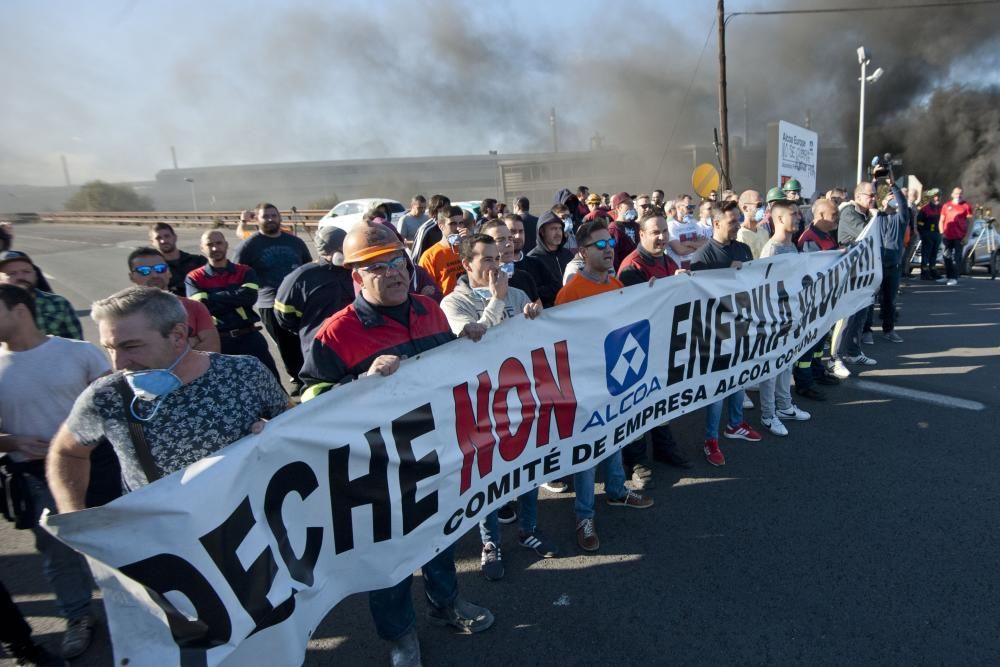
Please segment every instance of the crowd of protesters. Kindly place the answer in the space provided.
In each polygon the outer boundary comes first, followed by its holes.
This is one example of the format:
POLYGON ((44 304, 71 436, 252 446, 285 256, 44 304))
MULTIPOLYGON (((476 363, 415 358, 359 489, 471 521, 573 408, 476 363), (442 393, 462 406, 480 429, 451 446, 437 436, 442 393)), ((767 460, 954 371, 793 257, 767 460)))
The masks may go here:
MULTIPOLYGON (((240 243, 231 254, 225 232, 213 230, 201 235, 200 256, 178 250, 176 232, 164 222, 150 229, 149 245, 133 249, 121 271, 124 289, 93 304, 91 315, 112 365, 97 346, 82 340, 82 327, 69 301, 53 293, 30 256, 13 248, 12 228, 0 227, 0 444, 5 493, 19 498, 11 518, 34 532, 43 567, 67 624, 61 654, 69 659, 85 652, 94 630, 89 573, 81 557, 37 526, 43 509, 66 512, 99 505, 182 468, 265 426, 267 419, 362 375, 392 375, 404 359, 464 336, 475 341, 512 318, 536 319, 549 308, 685 273, 694 281, 706 269, 731 268, 773 255, 836 250, 850 246, 872 220, 881 229, 883 282, 877 294, 884 340, 898 344, 896 295, 918 238, 922 248, 921 279, 957 283, 960 253, 971 232, 972 212, 958 187, 944 206, 933 189, 922 204, 891 181, 881 203, 876 182, 858 183, 851 196, 836 188, 805 203, 795 179, 769 190, 713 193, 698 203, 685 193, 668 200, 664 192, 596 194, 583 187, 559 190, 551 207, 535 217, 525 196, 507 206, 493 199, 482 200, 477 218, 441 194, 413 197, 409 211, 395 224, 385 206, 374 207, 350 232, 330 225, 314 234, 315 262, 309 247, 284 226, 278 207, 264 201, 241 216, 240 243), (943 239, 947 278, 937 275, 934 258, 943 239)), ((792 397, 819 402, 856 367, 877 364, 861 347, 871 342, 872 308, 866 307, 837 324, 786 371, 706 407, 702 452, 709 465, 726 465, 719 438, 759 441, 763 437, 746 415, 756 407, 747 390, 759 396, 759 429, 779 438, 789 436, 789 423, 811 419, 792 397)), ((692 466, 666 423, 603 460, 605 503, 612 508, 651 509, 652 460, 683 468, 692 466)), ((480 521, 482 575, 493 581, 505 576, 500 524, 517 524, 517 543, 543 559, 559 556, 558 544, 537 526, 537 488, 480 521)), ((452 547, 422 566, 431 622, 474 634, 491 626, 493 613, 460 597, 452 547)), ((391 643, 392 665, 420 664, 409 576, 394 587, 370 593, 371 610, 378 635, 391 643)), ((551 492, 575 491, 573 527, 578 548, 589 553, 601 548, 595 521, 595 468, 543 485, 551 492)), ((24 664, 62 664, 38 645, 4 589, 0 598, 4 646, 24 664)))

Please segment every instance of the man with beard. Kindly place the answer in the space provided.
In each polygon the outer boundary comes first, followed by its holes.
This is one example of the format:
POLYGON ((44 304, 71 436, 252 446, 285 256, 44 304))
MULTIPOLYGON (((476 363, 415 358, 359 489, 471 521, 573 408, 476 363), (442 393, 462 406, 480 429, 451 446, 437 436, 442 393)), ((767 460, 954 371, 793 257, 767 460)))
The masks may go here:
MULTIPOLYGON (((362 289, 353 303, 324 321, 305 356, 302 376, 308 388, 302 393, 305 402, 338 385, 364 376, 390 375, 396 372, 403 360, 455 340, 444 312, 431 298, 409 292, 408 262, 403 245, 395 234, 383 225, 358 225, 344 238, 344 265, 352 270, 352 281, 362 289)), ((424 589, 429 605, 427 616, 431 624, 451 626, 466 634, 484 631, 494 623, 492 612, 459 598, 453 546, 448 546, 421 568, 425 583, 424 589)), ((415 667, 421 664, 411 591, 412 576, 406 576, 396 586, 369 592, 369 603, 378 636, 391 643, 390 660, 393 667, 415 667)), ((487 330, 483 325, 473 323, 464 325, 459 335, 478 341, 487 330)), ((448 218, 447 209, 438 215, 448 218)))
POLYGON ((71 304, 64 297, 37 289, 38 272, 28 255, 20 251, 8 250, 0 254, 0 283, 16 285, 32 293, 35 300, 34 311, 38 328, 45 334, 80 340, 83 339, 82 327, 71 304))
POLYGON ((228 355, 247 355, 256 357, 280 380, 279 375, 265 338, 261 334, 256 324, 259 320, 252 307, 257 300, 258 283, 254 270, 248 266, 231 262, 227 259, 228 243, 221 231, 209 231, 202 235, 201 248, 208 260, 208 264, 189 273, 185 280, 186 290, 189 298, 203 303, 212 315, 219 333, 221 352, 228 355))
POLYGON ((528 253, 525 267, 535 281, 543 307, 553 307, 557 294, 563 285, 563 276, 566 268, 573 259, 574 253, 565 247, 566 239, 563 221, 549 210, 539 218, 536 247, 528 253))
MULTIPOLYGON (((747 245, 736 240, 739 228, 738 205, 734 202, 727 202, 719 206, 714 206, 712 210, 713 228, 713 237, 697 251, 692 259, 691 270, 695 271, 723 268, 739 268, 742 264, 753 260, 752 252, 747 245)), ((704 452, 709 464, 716 466, 725 465, 725 459, 718 444, 718 435, 723 406, 728 401, 728 424, 723 433, 726 438, 757 442, 761 440, 760 434, 753 430, 743 418, 745 392, 741 389, 724 399, 710 405, 706 409, 705 443, 704 452)))
POLYGON ((153 225, 149 233, 150 240, 163 256, 171 270, 171 280, 168 286, 168 291, 179 296, 185 296, 185 277, 189 272, 206 264, 205 257, 195 254, 188 253, 177 248, 177 237, 172 226, 164 222, 160 222, 153 225))
POLYGON ((263 327, 277 347, 286 372, 291 379, 293 397, 301 392, 302 384, 298 376, 302 363, 301 344, 297 336, 279 326, 274 310, 275 295, 283 279, 298 267, 313 261, 304 240, 281 231, 281 213, 272 203, 260 202, 256 208, 258 231, 238 246, 234 253, 234 263, 248 266, 255 271, 259 284, 256 306, 263 327))

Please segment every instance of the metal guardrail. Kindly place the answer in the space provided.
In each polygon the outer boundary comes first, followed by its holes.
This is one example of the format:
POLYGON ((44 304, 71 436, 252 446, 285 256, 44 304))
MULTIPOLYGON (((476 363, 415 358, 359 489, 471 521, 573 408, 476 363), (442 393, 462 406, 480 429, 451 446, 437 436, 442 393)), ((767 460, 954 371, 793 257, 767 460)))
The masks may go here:
MULTIPOLYGON (((242 211, 228 211, 194 212, 190 211, 114 212, 41 212, 37 214, 39 221, 53 223, 90 224, 148 225, 158 222, 166 222, 172 225, 187 226, 235 226, 242 211)), ((293 226, 301 225, 307 227, 313 226, 328 212, 325 210, 301 210, 294 213, 290 211, 281 211, 283 224, 293 226)))

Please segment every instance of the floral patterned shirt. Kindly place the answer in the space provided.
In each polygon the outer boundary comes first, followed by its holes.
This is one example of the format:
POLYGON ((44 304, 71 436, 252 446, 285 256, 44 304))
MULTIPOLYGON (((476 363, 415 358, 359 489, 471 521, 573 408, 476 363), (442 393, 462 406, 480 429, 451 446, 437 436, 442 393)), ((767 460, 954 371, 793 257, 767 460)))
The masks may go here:
MULTIPOLYGON (((142 423, 153 459, 164 475, 180 470, 249 434, 252 424, 262 418, 270 419, 284 411, 288 403, 288 397, 271 372, 257 358, 209 353, 210 367, 204 374, 166 395, 153 417, 142 423)), ((149 483, 138 459, 129 433, 124 402, 117 385, 125 381, 121 372, 95 380, 76 401, 65 425, 81 444, 95 447, 103 436, 110 440, 121 463, 123 479, 128 489, 134 490, 149 483)))

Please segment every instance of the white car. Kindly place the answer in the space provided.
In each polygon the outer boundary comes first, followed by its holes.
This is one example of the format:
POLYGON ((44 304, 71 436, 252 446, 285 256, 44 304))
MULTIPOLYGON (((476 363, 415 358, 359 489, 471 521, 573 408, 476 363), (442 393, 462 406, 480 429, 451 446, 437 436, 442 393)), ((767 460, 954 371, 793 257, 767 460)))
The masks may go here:
POLYGON ((349 232, 354 226, 360 222, 364 213, 370 209, 384 203, 390 211, 393 225, 397 226, 400 218, 405 214, 406 210, 403 204, 395 200, 380 198, 366 198, 342 201, 334 207, 317 222, 319 227, 335 226, 349 232))

